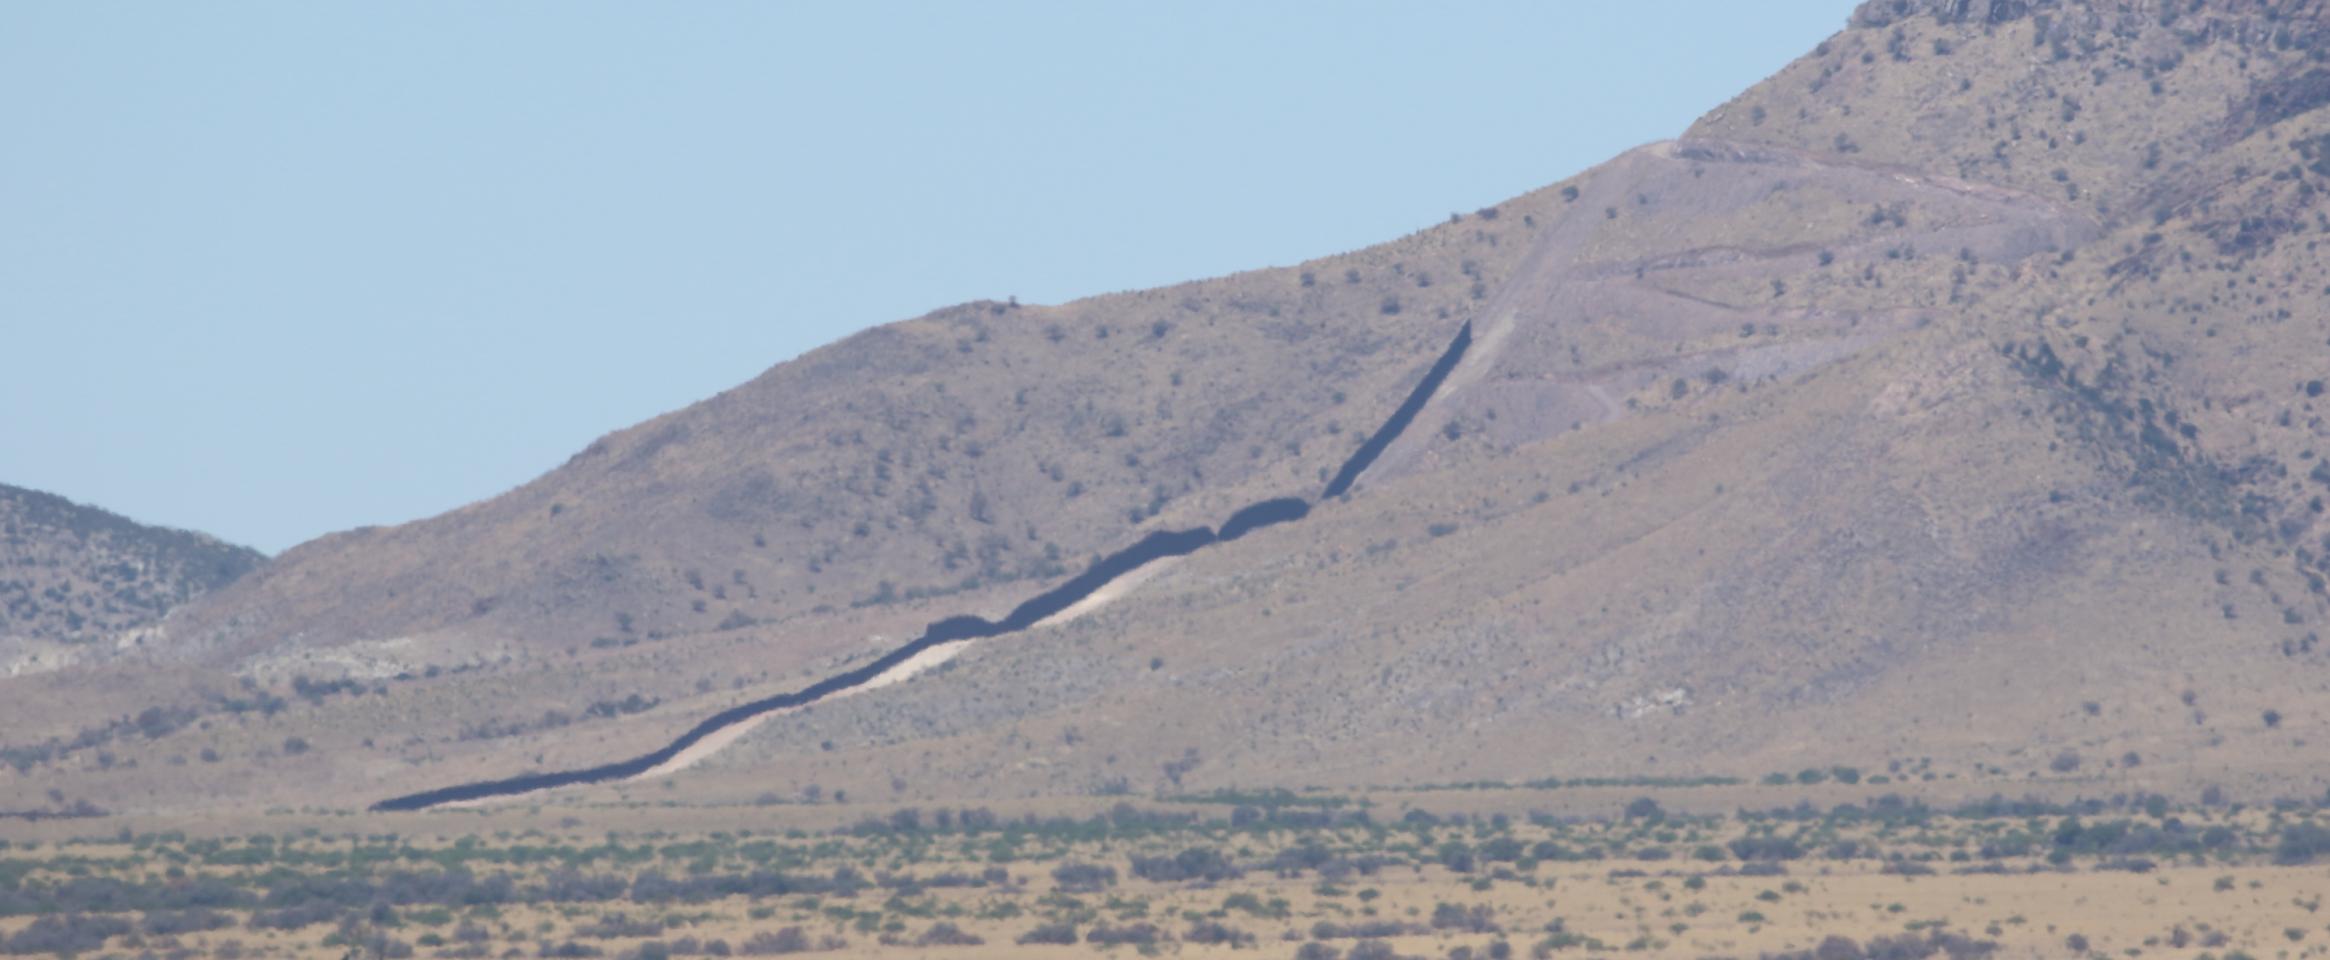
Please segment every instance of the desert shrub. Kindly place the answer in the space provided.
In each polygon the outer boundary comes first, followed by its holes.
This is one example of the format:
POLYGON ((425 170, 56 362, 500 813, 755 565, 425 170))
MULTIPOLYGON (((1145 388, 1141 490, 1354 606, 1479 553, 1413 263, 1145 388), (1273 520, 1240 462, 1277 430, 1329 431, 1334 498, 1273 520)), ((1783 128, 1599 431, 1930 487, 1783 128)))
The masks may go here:
POLYGON ((335 922, 341 914, 341 908, 333 903, 317 901, 279 909, 255 911, 248 921, 248 926, 253 929, 294 930, 318 924, 335 922))
POLYGON ((952 922, 941 921, 934 924, 916 939, 916 946, 976 946, 984 944, 984 939, 961 929, 952 922))
POLYGON ((231 916, 211 910, 197 908, 180 911, 159 911, 146 914, 141 924, 146 935, 158 937, 210 931, 233 926, 236 922, 231 916))
POLYGON ((1075 926, 1071 923, 1061 922, 1041 925, 1030 930, 1016 938, 1016 943, 1024 945, 1033 944, 1074 945, 1079 939, 1075 926))
POLYGON ((1526 849, 1519 840, 1509 837, 1495 837, 1481 844, 1478 851, 1479 858, 1493 862, 1516 862, 1524 856, 1526 849))
POLYGON ((378 928, 370 927, 352 918, 343 922, 338 930, 323 939, 322 945, 328 947, 350 947, 349 955, 385 960, 407 960, 415 955, 413 944, 390 936, 378 928))
POLYGON ((1056 883, 1061 889, 1079 892, 1096 891, 1116 884, 1118 877, 1113 867, 1077 862, 1068 862, 1053 868, 1052 875, 1056 883))
POLYGON ((762 870, 744 874, 726 873, 692 875, 682 878, 672 878, 656 871, 643 871, 630 882, 629 898, 636 903, 673 902, 699 903, 734 896, 759 897, 798 894, 824 894, 847 895, 867 886, 864 877, 851 867, 835 868, 830 878, 788 874, 762 870))
POLYGON ((1134 857, 1130 868, 1135 876, 1157 882, 1173 882, 1193 880, 1217 881, 1234 878, 1241 875, 1241 871, 1218 851, 1204 847, 1192 847, 1170 857, 1134 857))
POLYGON ((1776 861, 1801 859, 1807 852, 1793 839, 1769 836, 1738 837, 1727 844, 1733 855, 1739 859, 1749 861, 1776 861))
POLYGON ((6 868, 0 868, 0 913, 117 913, 198 908, 237 908, 249 906, 255 898, 230 882, 220 878, 202 878, 180 881, 133 882, 110 877, 74 876, 44 887, 34 885, 12 894, 13 885, 6 880, 6 868))
POLYGON ((1476 905, 1469 908, 1454 903, 1442 902, 1437 904, 1431 917, 1431 927, 1436 930, 1453 930, 1477 933, 1491 933, 1501 931, 1493 918, 1493 911, 1486 904, 1476 905))
POLYGON ((1862 960, 1866 956, 1858 943, 1849 937, 1832 935, 1823 939, 1811 954, 1813 960, 1862 960))
MULTIPOLYGON (((1974 940, 1963 935, 1936 930, 1923 936, 1913 933, 1875 937, 1864 946, 1856 945, 1856 953, 1838 955, 1863 960, 1924 960, 1938 956, 1956 960, 1976 960, 1994 953, 1999 947, 1995 942, 1974 940)), ((1825 955, 1815 953, 1816 960, 1826 960, 1825 955)), ((1852 942, 1844 938, 1830 938, 1848 944, 1852 942)))
POLYGON ((1563 862, 1582 858, 1581 854, 1559 844, 1549 841, 1538 841, 1529 847, 1529 857, 1535 860, 1563 862))
POLYGON ((592 923, 577 925, 574 929, 574 935, 594 939, 640 938, 659 936, 664 930, 664 926, 660 921, 646 919, 634 920, 624 913, 617 912, 604 915, 592 923))
POLYGON ((631 883, 620 876, 600 874, 586 874, 569 868, 555 871, 546 876, 539 886, 528 892, 527 899, 558 903, 588 903, 609 901, 623 898, 631 883))
POLYGON ((52 914, 36 918, 30 925, 0 942, 0 952, 15 954, 37 954, 68 955, 102 948, 109 938, 128 934, 131 929, 129 922, 120 918, 79 914, 52 914))
POLYGON ((614 718, 642 712, 652 708, 660 703, 660 699, 643 697, 637 693, 628 694, 623 700, 602 700, 594 702, 585 709, 585 716, 591 718, 614 718))
POLYGON ((1223 907, 1224 911, 1237 910, 1259 918, 1272 919, 1285 919, 1290 913, 1288 902, 1283 899, 1275 898, 1266 902, 1254 893, 1244 891, 1228 895, 1224 900, 1223 907))
POLYGON ((1358 920, 1347 923, 1322 920, 1314 924, 1311 931, 1312 937, 1318 940, 1379 938, 1400 936, 1428 932, 1427 928, 1394 920, 1382 919, 1358 920))
POLYGON ((740 955, 753 956, 783 955, 811 951, 814 947, 811 940, 803 928, 798 926, 789 926, 773 931, 759 931, 737 948, 740 955))
POLYGON ((2210 835, 2205 831, 2197 838, 2182 829, 2172 831, 2148 824, 2117 820, 2086 824, 2076 818, 2068 818, 2057 826, 2051 840, 2058 855, 2077 855, 2127 857, 2143 854, 2178 855, 2200 852, 2209 843, 2210 835))
POLYGON ((1256 939, 1252 934, 1217 921, 1200 919, 1193 920, 1189 929, 1183 936, 1183 941, 1202 944, 1224 944, 1236 947, 1253 944, 1256 939))
POLYGON ((1297 876, 1307 870, 1317 870, 1334 860, 1334 853, 1314 841, 1307 840, 1300 845, 1283 849, 1274 855, 1268 863, 1269 868, 1282 876, 1290 877, 1297 876))
POLYGON ((2319 857, 2330 853, 2330 829, 2312 823, 2301 823, 2284 826, 2274 852, 2275 863, 2290 865, 2310 863, 2319 857))
POLYGON ((1128 944, 1138 946, 1156 944, 1161 938, 1161 932, 1155 925, 1147 923, 1137 923, 1121 926, 1097 925, 1087 932, 1085 938, 1086 942, 1103 946, 1124 945, 1128 944))

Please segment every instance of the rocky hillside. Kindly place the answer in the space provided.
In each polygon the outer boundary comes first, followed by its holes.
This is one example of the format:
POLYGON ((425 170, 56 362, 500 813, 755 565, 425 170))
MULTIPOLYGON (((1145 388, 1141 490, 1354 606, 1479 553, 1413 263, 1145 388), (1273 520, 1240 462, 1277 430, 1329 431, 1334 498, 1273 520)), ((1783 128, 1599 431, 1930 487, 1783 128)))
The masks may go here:
POLYGON ((2314 3, 1892 2, 1866 4, 1837 36, 1683 133, 1536 192, 1375 248, 1289 267, 1055 306, 979 303, 868 331, 698 405, 611 435, 530 485, 439 518, 311 542, 171 620, 161 654, 15 682, 27 742, 81 743, 129 689, 186 721, 97 754, 51 748, 0 793, 68 782, 110 808, 285 797, 354 807, 387 794, 643 753, 715 711, 847 669, 953 613, 992 617, 1149 531, 1219 522, 1225 507, 1317 490, 1466 321, 1478 339, 1408 432, 1343 496, 1290 523, 1160 566, 1085 617, 983 642, 918 679, 776 718, 672 782, 688 797, 923 797, 1621 776, 1738 776, 1840 764, 1974 790, 2321 791, 2304 744, 2330 733, 2326 376, 2330 376, 2330 211, 2330 50, 2314 3))
POLYGON ((2010 792, 2061 780, 2076 788, 2320 792, 2305 746, 2330 720, 2330 651, 2321 650, 2330 466, 2323 381, 2330 363, 2330 254, 2318 248, 2326 112, 2321 15, 2313 4, 1882 4, 1870 4, 1821 48, 1698 122, 1681 141, 1634 152, 1590 173, 1480 317, 1475 354, 1351 502, 1225 555, 1198 557, 1092 621, 966 661, 946 679, 767 726, 703 782, 736 784, 777 771, 822 788, 977 782, 1005 791, 1180 790, 1290 782, 1339 784, 1712 773, 1748 778, 1834 761, 2010 792))
POLYGON ((220 763, 110 776, 134 803, 266 786, 250 766, 296 770, 303 790, 370 790, 417 765, 450 779, 490 778, 518 755, 545 765, 583 765, 658 745, 713 711, 859 664, 939 618, 965 613, 994 618, 1154 530, 1216 524, 1236 508, 1290 491, 1312 495, 1398 404, 1459 325, 1491 297, 1567 201, 1551 187, 1375 247, 1287 267, 1059 305, 976 302, 869 331, 791 361, 712 399, 603 438, 530 485, 439 517, 394 528, 353 530, 301 545, 167 625, 168 639, 100 668, 33 677, 0 716, 21 718, 16 748, 47 758, 27 778, 56 777, 89 755, 41 749, 84 741, 105 718, 85 705, 139 699, 211 721, 149 746, 165 759, 210 751, 220 763), (283 754, 288 737, 338 749, 283 754))
POLYGON ((176 640, 211 663, 233 665, 293 648, 309 651, 404 638, 403 666, 468 659, 487 649, 520 657, 708 633, 863 611, 870 615, 928 599, 990 613, 1148 530, 1237 501, 1244 486, 1316 485, 1353 448, 1460 320, 1500 284, 1552 205, 1542 195, 1467 217, 1382 247, 1310 264, 1056 306, 977 302, 869 331, 787 363, 713 399, 603 438, 532 484, 446 515, 397 528, 349 531, 302 545, 173 629, 176 640))
POLYGON ((198 533, 142 525, 114 514, 37 491, 0 484, 0 661, 12 672, 40 667, 42 657, 68 656, 70 648, 104 642, 153 625, 178 606, 226 586, 258 566, 265 558, 257 551, 227 544, 198 533))

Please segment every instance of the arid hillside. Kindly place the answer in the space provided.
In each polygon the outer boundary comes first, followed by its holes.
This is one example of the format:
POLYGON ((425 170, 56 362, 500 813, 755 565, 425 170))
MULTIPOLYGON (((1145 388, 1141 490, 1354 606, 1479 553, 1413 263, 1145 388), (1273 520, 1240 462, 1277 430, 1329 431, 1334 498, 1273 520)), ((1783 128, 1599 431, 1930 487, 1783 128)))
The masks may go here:
POLYGON ((2313 3, 1868 3, 1839 35, 1682 133, 1568 180, 1380 246, 1308 263, 1061 305, 969 304, 856 335, 685 410, 610 435, 528 486, 425 522, 316 540, 178 615, 138 655, 9 680, 21 774, 0 774, 0 799, 52 789, 114 809, 263 802, 359 806, 382 795, 643 753, 714 712, 861 664, 948 615, 994 617, 1148 533, 1204 525, 1269 496, 1314 496, 1468 321, 1478 339, 1419 415, 1350 491, 1292 522, 1143 570, 1079 616, 978 642, 916 679, 776 717, 690 768, 615 789, 666 798, 1015 796, 1317 785, 1352 787, 1592 776, 1737 776, 1836 764, 1998 789, 2321 792, 2304 744, 2330 733, 2328 522, 2330 251, 2317 250, 2330 162, 2330 38, 2313 3), (150 737, 123 724, 149 706, 180 719, 150 737))
POLYGON ((2329 279, 2316 249, 2318 22, 2310 10, 2207 4, 2161 12, 2080 4, 1996 7, 1991 18, 1871 5, 1818 51, 1712 114, 1677 143, 1638 150, 1588 174, 1512 280, 1476 314, 1482 345, 1348 503, 1164 573, 1113 609, 1047 637, 968 657, 944 679, 772 724, 718 762, 735 778, 936 794, 960 782, 1042 792, 1716 773, 1752 777, 1830 759, 2023 789, 2035 779, 2172 789, 2319 792, 2304 746, 2324 717, 2325 430, 2319 400, 2330 366, 2329 279))
POLYGON ((87 647, 151 627, 178 606, 226 586, 264 561, 261 553, 186 531, 142 525, 108 512, 34 490, 0 484, 0 674, 42 670, 79 658, 87 647))
POLYGON ((1055 306, 976 302, 868 331, 788 363, 710 400, 605 437, 532 484, 443 516, 395 528, 354 530, 309 543, 171 628, 182 653, 213 665, 240 665, 278 654, 407 641, 396 662, 411 669, 486 656, 563 656, 574 646, 631 644, 804 620, 872 618, 917 602, 990 613, 1152 528, 1215 512, 1247 491, 1315 487, 1385 413, 1458 323, 1503 282, 1558 199, 1535 195, 1372 249, 1309 264, 1055 306))

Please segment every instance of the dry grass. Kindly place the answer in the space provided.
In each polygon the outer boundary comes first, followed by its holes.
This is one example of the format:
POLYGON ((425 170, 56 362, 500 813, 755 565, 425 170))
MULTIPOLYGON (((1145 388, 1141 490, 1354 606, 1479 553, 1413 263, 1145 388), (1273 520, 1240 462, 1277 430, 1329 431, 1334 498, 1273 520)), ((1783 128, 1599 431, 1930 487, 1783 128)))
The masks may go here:
MULTIPOLYGON (((384 946, 425 956, 536 956, 574 942, 606 956, 739 952, 749 943, 803 942, 833 956, 1291 956, 1387 948, 1414 957, 1556 956, 1753 957, 1812 950, 1838 936, 1872 947, 1879 941, 2003 957, 2104 956, 2317 956, 2330 940, 2330 920, 2318 913, 2330 876, 2309 860, 2322 831, 2315 809, 2089 807, 1956 816, 1876 803, 1821 814, 1687 815, 1630 803, 1637 817, 1424 812, 1444 796, 1383 794, 1284 796, 1271 808, 1215 803, 1143 803, 1081 813, 1051 805, 958 811, 845 808, 588 808, 363 818, 286 816, 192 819, 158 832, 107 834, 110 824, 48 822, 16 831, 0 855, 0 945, 49 943, 25 930, 73 917, 119 917, 134 928, 105 947, 194 956, 305 956, 384 946), (152 909, 156 898, 208 903, 210 929, 171 932, 204 914, 152 909), (1018 943, 1040 928, 1075 930, 1075 944, 1018 943), (1093 943, 1095 930, 1155 939, 1149 946, 1093 943)), ((1650 794, 1688 805, 1695 790, 1666 788, 1650 794)))

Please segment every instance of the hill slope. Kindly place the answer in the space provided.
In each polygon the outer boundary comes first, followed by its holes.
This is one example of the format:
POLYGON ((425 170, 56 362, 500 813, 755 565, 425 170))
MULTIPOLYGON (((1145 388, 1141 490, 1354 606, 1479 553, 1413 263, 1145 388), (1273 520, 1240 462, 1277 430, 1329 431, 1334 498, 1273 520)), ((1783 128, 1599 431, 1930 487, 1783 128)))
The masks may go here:
POLYGON ((74 648, 102 643, 155 624, 179 605, 221 588, 257 567, 265 558, 259 552, 186 531, 142 525, 97 508, 77 504, 56 495, 0 484, 0 663, 8 674, 47 668, 77 655, 74 648))
POLYGON ((2206 3, 2165 18, 2132 5, 1997 5, 1989 16, 1871 4, 1823 48, 1699 123, 1681 143, 1623 156, 1578 181, 1587 226, 1561 219, 1481 317, 1482 347, 1353 503, 1228 554, 1196 558, 1093 621, 963 662, 946 680, 772 724, 722 762, 740 778, 938 795, 956 782, 1045 791, 1720 773, 1745 777, 1836 761, 2023 788, 2034 778, 2182 791, 2210 782, 2261 792, 2321 789, 2302 746, 2324 720, 2322 528, 2326 270, 2314 243, 2319 27, 2314 10, 2206 3))
POLYGON ((678 780, 703 799, 830 792, 905 797, 1626 775, 1735 775, 1840 763, 2009 791, 2056 780, 2084 789, 2319 791, 2302 746, 2330 723, 2324 508, 2330 256, 2315 247, 2330 139, 2320 14, 2312 3, 1886 3, 1866 4, 1841 34, 1667 143, 1637 149, 1577 178, 1376 248, 1285 268, 1055 306, 973 304, 872 331, 778 367, 729 393, 608 437, 531 485, 439 518, 308 543, 170 622, 166 655, 16 682, 29 717, 130 689, 201 719, 114 751, 137 768, 66 754, 0 787, 68 783, 112 806, 300 798, 351 806, 388 794, 646 753, 715 711, 848 670, 949 614, 991 618, 1148 532, 1218 523, 1228 508, 1318 490, 1466 321, 1480 337, 1409 429, 1340 500, 1156 570, 1084 617, 981 643, 912 682, 773 718, 678 780), (215 765, 171 766, 199 748, 215 765))

